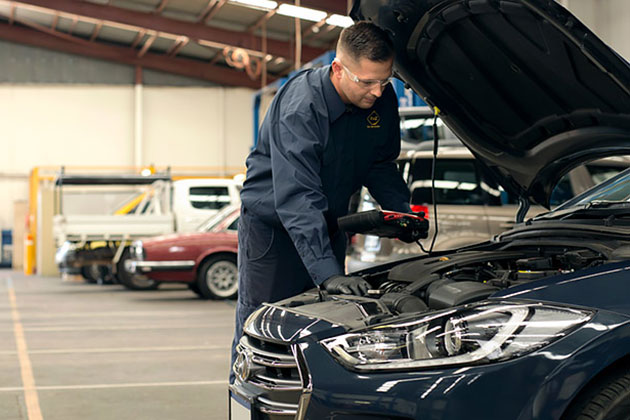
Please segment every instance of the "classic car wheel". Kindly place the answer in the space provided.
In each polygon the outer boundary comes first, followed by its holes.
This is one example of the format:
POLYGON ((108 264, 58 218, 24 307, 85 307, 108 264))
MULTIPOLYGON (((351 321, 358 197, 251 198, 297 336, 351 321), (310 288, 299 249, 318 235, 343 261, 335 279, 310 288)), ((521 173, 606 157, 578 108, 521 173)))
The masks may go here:
POLYGON ((188 286, 188 288, 196 294, 200 296, 201 294, 201 292, 197 283, 189 283, 188 286))
POLYGON ((569 415, 563 418, 567 420, 630 420, 630 370, 626 369, 618 373, 609 377, 604 381, 599 383, 589 390, 583 399, 579 397, 583 402, 570 410, 569 415))
POLYGON ((134 275, 126 271, 125 266, 125 260, 129 259, 129 249, 126 248, 116 266, 116 276, 119 282, 128 289, 133 290, 154 290, 158 288, 160 283, 147 277, 134 275))
POLYGON ((197 282, 200 297, 207 299, 232 299, 237 296, 238 282, 238 271, 236 261, 236 256, 230 255, 220 255, 211 258, 204 263, 199 271, 197 282))

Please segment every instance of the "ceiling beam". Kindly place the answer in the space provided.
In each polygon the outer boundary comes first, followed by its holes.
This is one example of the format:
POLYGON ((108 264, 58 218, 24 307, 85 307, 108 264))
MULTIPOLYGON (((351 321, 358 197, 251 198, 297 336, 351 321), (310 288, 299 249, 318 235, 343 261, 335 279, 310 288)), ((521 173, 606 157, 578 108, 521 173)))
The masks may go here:
POLYGON ((223 54, 221 51, 217 51, 214 57, 210 60, 209 64, 212 65, 216 64, 222 57, 223 59, 223 54))
MULTIPOLYGON (((90 41, 94 41, 98 36, 99 35, 103 25, 103 22, 99 22, 99 23, 95 25, 93 32, 90 38, 90 41)), ((53 26, 53 30, 55 29, 53 26)))
POLYGON ((217 1, 218 0, 208 0, 207 4, 197 18, 197 22, 201 22, 205 20, 215 5, 217 1))
POLYGON ((152 33, 148 39, 146 40, 141 49, 138 53, 138 58, 142 58, 148 51, 157 38, 158 37, 158 33, 152 33))
MULTIPOLYGON (((222 43, 229 46, 247 48, 255 50, 263 43, 260 37, 248 33, 210 27, 202 23, 196 23, 183 21, 149 13, 139 12, 113 6, 106 6, 84 1, 72 0, 21 0, 15 2, 18 6, 22 4, 36 6, 47 9, 52 13, 56 11, 68 13, 103 21, 138 27, 178 36, 185 36, 194 41, 204 40, 222 43)), ((291 54, 292 48, 289 42, 268 39, 267 43, 268 53, 274 56, 279 56, 291 60, 291 54)), ((303 46, 303 55, 306 60, 311 60, 326 52, 326 49, 307 46, 303 46)))
POLYGON ((326 23, 326 20, 332 15, 328 12, 327 16, 318 22, 313 24, 308 28, 304 31, 303 35, 304 39, 307 39, 311 34, 318 33, 321 29, 326 23))
POLYGON ((209 22, 220 10, 227 2, 227 0, 218 0, 210 11, 205 16, 201 17, 201 21, 205 23, 209 22))
POLYGON ((0 38, 8 41, 100 59, 117 62, 133 66, 138 66, 198 79, 204 80, 222 85, 247 87, 257 89, 260 82, 250 79, 244 71, 240 71, 220 66, 212 66, 206 63, 194 60, 177 57, 169 57, 159 54, 147 52, 142 57, 138 57, 137 51, 129 48, 106 45, 99 43, 92 43, 86 40, 74 37, 70 40, 68 34, 64 37, 54 36, 40 31, 6 23, 0 23, 0 38))
POLYGON ((9 20, 9 24, 11 25, 14 23, 15 15, 15 11, 16 7, 14 3, 11 3, 10 6, 9 20))
POLYGON ((72 23, 68 31, 69 34, 72 35, 78 23, 78 16, 74 15, 72 21, 72 23))
POLYGON ((168 50, 166 53, 166 55, 173 57, 177 55, 182 48, 187 45, 189 41, 188 38, 184 37, 178 37, 178 38, 172 45, 168 50))
POLYGON ((253 24, 248 27, 247 30, 248 33, 254 33, 256 29, 258 29, 261 25, 265 23, 278 12, 278 8, 267 11, 263 16, 262 16, 253 24))
POLYGON ((162 13, 168 3, 169 0, 161 0, 160 4, 157 7, 153 12, 153 13, 158 14, 162 13))
POLYGON ((59 18, 59 14, 57 13, 56 13, 53 19, 53 21, 51 25, 51 29, 55 31, 58 23, 59 18))
POLYGON ((147 31, 146 29, 142 29, 137 32, 136 36, 132 42, 131 47, 131 48, 135 49, 137 47, 144 37, 146 35, 147 31))

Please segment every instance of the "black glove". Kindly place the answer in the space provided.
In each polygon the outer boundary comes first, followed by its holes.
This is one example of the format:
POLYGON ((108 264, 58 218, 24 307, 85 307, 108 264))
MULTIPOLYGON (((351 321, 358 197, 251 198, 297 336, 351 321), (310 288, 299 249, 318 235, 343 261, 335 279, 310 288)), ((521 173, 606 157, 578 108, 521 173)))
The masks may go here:
POLYGON ((350 294, 360 296, 365 295, 370 287, 370 284, 361 277, 355 276, 334 275, 326 280, 321 285, 321 287, 331 294, 350 294))

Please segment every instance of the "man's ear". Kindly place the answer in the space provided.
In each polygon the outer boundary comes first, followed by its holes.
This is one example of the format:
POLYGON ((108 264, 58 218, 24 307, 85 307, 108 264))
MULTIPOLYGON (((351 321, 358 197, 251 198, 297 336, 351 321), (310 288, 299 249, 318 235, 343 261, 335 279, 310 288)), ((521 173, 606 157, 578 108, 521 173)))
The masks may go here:
POLYGON ((333 72, 334 77, 338 79, 341 79, 343 70, 343 68, 340 62, 336 59, 331 63, 331 67, 333 72))

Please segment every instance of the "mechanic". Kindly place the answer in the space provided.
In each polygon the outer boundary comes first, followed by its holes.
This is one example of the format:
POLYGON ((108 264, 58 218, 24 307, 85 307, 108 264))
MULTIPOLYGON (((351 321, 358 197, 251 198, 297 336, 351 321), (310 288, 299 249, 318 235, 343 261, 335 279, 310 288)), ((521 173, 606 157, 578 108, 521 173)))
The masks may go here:
MULTIPOLYGON (((364 295, 370 286, 362 277, 344 276, 346 235, 338 230, 336 219, 347 214, 350 197, 364 185, 384 209, 410 213, 410 193, 394 162, 400 151, 400 133, 397 97, 390 83, 394 54, 392 42, 387 33, 371 23, 359 22, 341 31, 334 61, 329 66, 302 71, 286 83, 277 93, 260 128, 259 141, 247 159, 247 176, 241 193, 242 209, 239 224, 239 246, 238 253, 239 289, 232 357, 234 363, 236 345, 242 334, 244 321, 261 303, 279 301, 317 286, 330 293, 364 295)), ((231 371, 230 382, 234 379, 231 371)))

